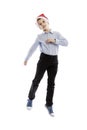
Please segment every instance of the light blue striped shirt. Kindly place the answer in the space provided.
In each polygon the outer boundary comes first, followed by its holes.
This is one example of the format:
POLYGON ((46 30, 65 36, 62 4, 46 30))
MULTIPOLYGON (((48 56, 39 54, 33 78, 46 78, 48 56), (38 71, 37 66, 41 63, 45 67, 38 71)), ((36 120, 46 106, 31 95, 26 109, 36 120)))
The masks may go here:
POLYGON ((30 58, 37 48, 39 46, 40 47, 40 51, 44 53, 45 54, 50 55, 54 56, 52 55, 57 55, 58 54, 59 46, 59 45, 63 46, 67 46, 68 45, 68 41, 58 32, 53 31, 55 32, 50 31, 50 32, 45 33, 47 32, 43 32, 43 33, 38 35, 34 43, 29 50, 27 55, 25 59, 26 62, 29 58, 30 58), (46 43, 46 41, 48 38, 52 38, 56 40, 56 42, 54 43, 46 43))

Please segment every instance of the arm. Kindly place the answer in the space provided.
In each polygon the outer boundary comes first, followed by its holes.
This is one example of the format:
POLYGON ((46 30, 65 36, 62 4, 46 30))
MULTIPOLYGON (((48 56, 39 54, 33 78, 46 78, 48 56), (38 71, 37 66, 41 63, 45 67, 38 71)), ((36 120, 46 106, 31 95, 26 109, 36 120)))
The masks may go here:
POLYGON ((38 46, 39 45, 38 38, 35 40, 35 42, 31 47, 29 50, 24 62, 24 65, 27 65, 27 62, 32 55, 34 53, 38 46))
POLYGON ((59 33, 55 34, 57 35, 57 38, 55 40, 57 41, 54 43, 62 46, 68 46, 68 41, 59 33))
POLYGON ((55 33, 56 38, 55 39, 53 38, 48 38, 46 41, 46 43, 52 43, 56 45, 68 46, 66 45, 68 45, 68 41, 60 34, 59 33, 55 33))

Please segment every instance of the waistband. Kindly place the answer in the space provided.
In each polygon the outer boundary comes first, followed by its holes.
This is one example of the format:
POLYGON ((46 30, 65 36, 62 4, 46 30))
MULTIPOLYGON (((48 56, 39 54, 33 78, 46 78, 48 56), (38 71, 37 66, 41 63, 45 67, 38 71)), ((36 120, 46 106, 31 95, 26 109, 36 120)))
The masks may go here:
POLYGON ((44 56, 52 58, 53 57, 57 58, 59 56, 57 55, 50 55, 42 53, 41 52, 41 56, 44 56))

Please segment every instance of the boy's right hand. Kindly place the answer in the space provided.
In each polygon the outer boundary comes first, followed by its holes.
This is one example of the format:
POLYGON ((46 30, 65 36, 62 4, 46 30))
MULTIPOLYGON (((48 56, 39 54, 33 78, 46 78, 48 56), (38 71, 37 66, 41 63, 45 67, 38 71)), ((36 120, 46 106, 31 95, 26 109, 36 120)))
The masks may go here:
POLYGON ((27 61, 24 61, 24 65, 27 65, 27 61))

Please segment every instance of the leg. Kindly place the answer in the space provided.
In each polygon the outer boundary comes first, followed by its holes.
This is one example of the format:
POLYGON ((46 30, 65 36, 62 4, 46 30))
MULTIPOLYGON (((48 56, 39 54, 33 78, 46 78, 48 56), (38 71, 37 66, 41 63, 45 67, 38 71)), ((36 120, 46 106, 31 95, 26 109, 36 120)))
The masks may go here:
POLYGON ((46 102, 47 107, 48 106, 52 106, 53 102, 54 86, 55 84, 55 78, 57 73, 58 63, 56 63, 54 64, 49 67, 48 67, 47 71, 48 77, 48 84, 47 89, 46 102))
POLYGON ((36 74, 34 80, 32 82, 31 89, 30 87, 29 95, 28 96, 30 100, 31 98, 31 100, 35 98, 35 93, 42 78, 44 74, 46 69, 45 68, 45 67, 41 61, 39 61, 37 65, 36 74))

